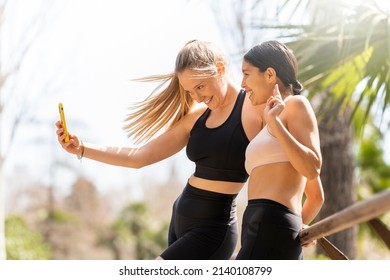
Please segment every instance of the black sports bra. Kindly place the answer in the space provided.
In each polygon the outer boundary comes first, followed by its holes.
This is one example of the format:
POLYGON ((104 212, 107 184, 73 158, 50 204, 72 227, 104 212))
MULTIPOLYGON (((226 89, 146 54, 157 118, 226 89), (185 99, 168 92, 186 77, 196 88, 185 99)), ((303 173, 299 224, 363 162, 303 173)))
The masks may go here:
POLYGON ((196 167, 194 176, 205 179, 232 182, 246 182, 248 175, 245 169, 245 151, 249 141, 243 128, 241 118, 243 105, 245 98, 245 91, 241 89, 231 114, 223 124, 215 128, 207 128, 205 123, 211 111, 208 109, 199 117, 191 131, 189 140, 186 148, 186 152, 189 159, 195 163, 196 167))

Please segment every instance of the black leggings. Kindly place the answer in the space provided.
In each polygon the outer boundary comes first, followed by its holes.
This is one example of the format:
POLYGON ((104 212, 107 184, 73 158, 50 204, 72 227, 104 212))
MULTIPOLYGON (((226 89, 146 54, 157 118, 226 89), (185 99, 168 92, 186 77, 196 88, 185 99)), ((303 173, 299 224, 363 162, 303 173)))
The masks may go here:
POLYGON ((242 225, 241 244, 241 248, 236 258, 238 260, 299 260, 303 259, 302 248, 299 239, 299 235, 302 225, 302 220, 301 216, 295 213, 287 207, 277 202, 267 199, 256 199, 254 200, 249 200, 248 205, 244 213, 242 225))
POLYGON ((238 238, 237 218, 236 209, 236 195, 225 194, 202 190, 187 184, 182 193, 174 203, 172 217, 169 229, 169 234, 168 238, 169 246, 160 256, 166 260, 196 260, 229 259, 234 252, 238 238))

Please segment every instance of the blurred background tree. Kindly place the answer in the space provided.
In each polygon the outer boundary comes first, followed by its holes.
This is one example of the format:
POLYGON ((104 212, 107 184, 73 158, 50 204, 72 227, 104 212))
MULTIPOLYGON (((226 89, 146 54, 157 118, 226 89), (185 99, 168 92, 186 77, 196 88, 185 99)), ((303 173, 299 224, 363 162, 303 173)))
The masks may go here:
MULTIPOLYGON (((323 162, 321 174, 326 201, 316 220, 322 219, 355 203, 357 198, 356 191, 357 187, 355 175, 356 165, 355 146, 360 146, 365 125, 371 117, 376 121, 372 123, 377 126, 384 125, 381 121, 390 101, 390 52, 389 11, 383 7, 384 1, 305 0, 275 1, 273 7, 264 1, 238 0, 231 4, 244 8, 244 12, 236 13, 236 20, 229 25, 245 34, 236 38, 249 38, 248 34, 252 35, 251 42, 254 45, 269 38, 283 40, 294 52, 299 62, 299 78, 306 90, 307 94, 318 114, 323 162)), ((356 258, 356 226, 330 236, 329 239, 351 259, 356 258)), ((247 46, 248 42, 241 43, 236 45, 247 46)), ((368 166, 358 166, 362 170, 368 166)), ((318 253, 322 252, 318 246, 318 253)))
MULTIPOLYGON (((313 16, 308 25, 303 26, 300 31, 289 36, 289 46, 296 52, 300 65, 300 78, 309 92, 309 97, 317 96, 319 100, 315 103, 320 121, 321 141, 324 162, 321 179, 323 180, 326 199, 329 203, 325 204, 317 219, 322 219, 356 202, 356 188, 354 144, 361 145, 361 140, 369 117, 378 118, 378 105, 381 118, 387 108, 390 100, 390 77, 389 72, 390 56, 388 24, 390 15, 380 8, 375 1, 354 2, 348 1, 311 1, 305 3, 305 8, 312 11, 313 16), (360 109, 364 114, 356 113, 360 109)), ((328 238, 351 259, 356 259, 356 227, 332 235, 328 238)), ((304 1, 298 1, 297 5, 304 5, 304 1)))
MULTIPOLYGON (((48 202, 48 194, 51 188, 42 185, 31 188, 27 191, 16 195, 15 201, 23 202, 23 207, 19 207, 18 214, 14 213, 7 216, 6 227, 7 259, 47 259, 70 260, 97 259, 155 259, 162 251, 166 247, 167 241, 168 220, 164 215, 154 214, 156 209, 152 205, 141 202, 131 202, 123 206, 119 212, 113 211, 111 205, 116 201, 98 193, 94 184, 85 178, 81 177, 73 184, 71 193, 63 198, 48 202), (27 199, 33 195, 37 199, 27 199)), ((155 186, 156 190, 162 186, 155 186)))
MULTIPOLYGON (((11 150, 17 130, 22 122, 32 122, 31 110, 35 107, 31 102, 32 98, 34 103, 40 100, 39 95, 29 87, 25 87, 20 78, 23 68, 26 63, 30 51, 33 47, 35 42, 48 22, 52 21, 57 14, 56 7, 53 2, 46 1, 42 1, 37 9, 32 9, 28 11, 31 13, 26 13, 22 23, 17 24, 12 20, 18 18, 18 3, 5 0, 0 1, 0 107, 0 260, 6 258, 4 227, 5 209, 5 189, 3 177, 3 171, 6 161, 11 150), (13 31, 18 30, 11 35, 5 31, 4 25, 7 21, 8 24, 15 24, 13 31), (9 42, 10 35, 16 41, 15 45, 7 45, 3 42, 9 42), (8 122, 5 126, 4 119, 6 115, 8 122), (22 87, 21 94, 17 94, 22 87)), ((46 90, 55 84, 56 78, 50 77, 43 86, 40 93, 41 97, 46 90)), ((33 75, 32 72, 29 77, 30 83, 33 75)))
POLYGON ((150 215, 148 208, 144 203, 139 202, 137 203, 131 203, 122 210, 117 219, 113 224, 111 228, 111 233, 109 237, 102 239, 102 243, 109 247, 114 253, 115 259, 136 259, 141 260, 154 259, 167 247, 167 241, 168 221, 161 221, 150 215))
POLYGON ((51 251, 50 244, 44 242, 42 234, 38 231, 31 231, 25 220, 20 215, 12 214, 13 215, 8 215, 5 221, 5 228, 7 259, 12 260, 44 260, 51 259, 51 251))

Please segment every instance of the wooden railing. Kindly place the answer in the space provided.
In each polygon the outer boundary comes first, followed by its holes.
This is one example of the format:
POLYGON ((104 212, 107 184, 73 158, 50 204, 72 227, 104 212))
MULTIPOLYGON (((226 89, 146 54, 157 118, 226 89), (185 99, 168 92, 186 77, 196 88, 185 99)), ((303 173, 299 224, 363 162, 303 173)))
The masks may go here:
POLYGON ((377 217, 385 213, 390 211, 390 189, 375 195, 367 200, 359 202, 344 209, 320 221, 301 231, 300 238, 302 243, 306 243, 317 240, 331 259, 349 259, 345 255, 324 237, 343 230, 360 223, 368 222, 373 229, 377 232, 379 236, 385 243, 390 250, 390 230, 377 217))

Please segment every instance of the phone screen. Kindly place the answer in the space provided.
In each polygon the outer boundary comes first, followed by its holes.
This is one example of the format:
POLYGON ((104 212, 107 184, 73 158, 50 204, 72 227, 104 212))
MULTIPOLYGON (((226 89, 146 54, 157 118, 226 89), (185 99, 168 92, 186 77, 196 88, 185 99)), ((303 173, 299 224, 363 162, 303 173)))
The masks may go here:
POLYGON ((68 142, 69 140, 69 134, 67 128, 65 117, 64 109, 63 108, 63 104, 61 103, 59 103, 58 108, 59 106, 59 111, 61 122, 62 122, 62 126, 64 130, 64 132, 66 136, 65 138, 65 142, 68 142))

